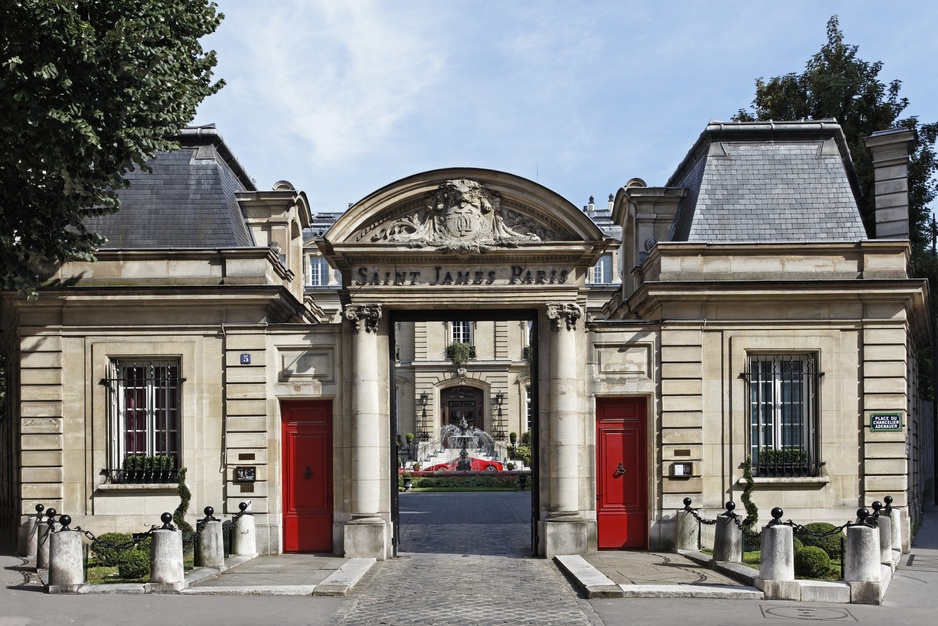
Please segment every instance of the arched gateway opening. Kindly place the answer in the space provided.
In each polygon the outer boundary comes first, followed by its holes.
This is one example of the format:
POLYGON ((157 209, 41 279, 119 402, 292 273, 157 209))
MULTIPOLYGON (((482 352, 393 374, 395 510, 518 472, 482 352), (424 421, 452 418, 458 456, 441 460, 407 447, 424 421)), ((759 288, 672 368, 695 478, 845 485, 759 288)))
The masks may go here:
MULTIPOLYGON (((585 314, 587 272, 612 243, 586 215, 563 198, 531 181, 496 171, 462 168, 428 172, 393 183, 363 199, 342 215, 319 243, 323 254, 343 273, 343 307, 350 358, 342 364, 348 381, 344 414, 337 425, 336 500, 336 534, 346 555, 386 558, 395 554, 400 524, 397 489, 400 424, 433 438, 454 422, 501 435, 506 428, 506 403, 525 397, 530 412, 531 447, 543 453, 532 458, 531 544, 539 556, 587 552, 596 535, 591 468, 580 461, 590 456, 594 435, 586 417, 591 411, 581 376, 586 360, 585 314), (467 340, 480 322, 511 322, 528 333, 527 371, 520 376, 496 376, 500 363, 482 373, 465 364, 474 345, 467 340), (400 341, 403 324, 448 324, 448 343, 435 344, 429 331, 414 334, 410 343, 400 341), (401 350, 422 351, 423 363, 406 369, 401 350)), ((497 353, 510 329, 495 325, 484 337, 497 353)))

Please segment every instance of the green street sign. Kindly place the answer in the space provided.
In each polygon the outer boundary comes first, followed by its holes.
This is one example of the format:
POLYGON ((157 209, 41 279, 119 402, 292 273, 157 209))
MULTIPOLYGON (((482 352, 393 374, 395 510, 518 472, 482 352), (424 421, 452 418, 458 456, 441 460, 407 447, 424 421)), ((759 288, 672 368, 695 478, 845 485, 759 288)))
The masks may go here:
POLYGON ((897 432, 901 431, 903 427, 902 412, 873 412, 869 414, 870 428, 871 432, 897 432))

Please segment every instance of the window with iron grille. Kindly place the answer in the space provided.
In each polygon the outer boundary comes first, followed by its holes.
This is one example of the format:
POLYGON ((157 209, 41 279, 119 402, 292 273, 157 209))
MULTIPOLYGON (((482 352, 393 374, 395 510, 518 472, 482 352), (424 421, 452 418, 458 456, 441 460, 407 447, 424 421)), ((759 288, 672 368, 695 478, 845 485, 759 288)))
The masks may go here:
POLYGON ((817 441, 817 395, 819 374, 816 354, 750 354, 748 361, 748 370, 745 375, 748 384, 749 436, 750 455, 757 476, 817 476, 821 465, 817 441))
POLYGON ((182 381, 180 365, 178 359, 150 360, 120 360, 111 361, 108 383, 110 391, 110 423, 111 467, 116 469, 143 469, 143 460, 152 465, 156 459, 161 465, 160 469, 178 470, 180 466, 181 396, 182 381))

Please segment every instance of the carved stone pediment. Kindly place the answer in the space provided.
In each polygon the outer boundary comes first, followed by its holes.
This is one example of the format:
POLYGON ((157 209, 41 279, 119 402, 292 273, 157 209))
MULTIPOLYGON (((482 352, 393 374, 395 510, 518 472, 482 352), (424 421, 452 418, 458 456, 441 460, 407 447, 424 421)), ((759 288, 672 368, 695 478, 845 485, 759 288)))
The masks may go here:
POLYGON ((423 206, 412 206, 405 214, 379 224, 368 230, 367 239, 374 243, 398 243, 421 248, 430 247, 445 251, 464 252, 478 252, 497 247, 516 247, 521 244, 556 238, 554 233, 532 219, 516 211, 502 208, 501 195, 490 191, 477 181, 461 178, 442 182, 435 191, 427 193, 423 200, 423 206))

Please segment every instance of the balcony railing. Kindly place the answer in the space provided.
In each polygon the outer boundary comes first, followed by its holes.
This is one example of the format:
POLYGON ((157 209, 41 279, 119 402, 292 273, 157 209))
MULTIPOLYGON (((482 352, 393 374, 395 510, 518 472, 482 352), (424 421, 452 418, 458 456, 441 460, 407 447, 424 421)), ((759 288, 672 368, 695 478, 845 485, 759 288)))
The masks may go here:
POLYGON ((762 477, 816 477, 820 475, 820 471, 825 462, 811 461, 808 450, 793 448, 791 449, 763 449, 758 454, 757 462, 755 463, 756 475, 762 477))
POLYGON ((179 474, 178 470, 172 469, 153 469, 149 470, 133 469, 102 469, 101 474, 105 476, 105 483, 120 484, 167 484, 178 483, 179 478, 179 474))

